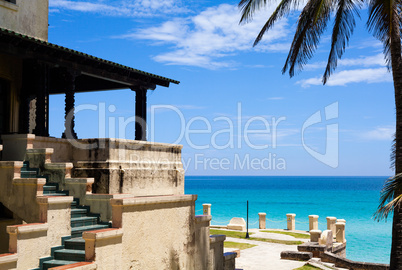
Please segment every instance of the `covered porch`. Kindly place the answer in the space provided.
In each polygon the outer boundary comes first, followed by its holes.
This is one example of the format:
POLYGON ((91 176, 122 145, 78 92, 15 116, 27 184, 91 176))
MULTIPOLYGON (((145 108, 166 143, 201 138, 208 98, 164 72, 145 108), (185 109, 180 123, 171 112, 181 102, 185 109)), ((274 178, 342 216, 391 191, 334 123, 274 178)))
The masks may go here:
POLYGON ((65 94, 65 116, 64 131, 59 137, 76 140, 79 136, 75 129, 75 119, 74 110, 76 93, 124 89, 130 89, 136 93, 133 102, 133 111, 135 111, 135 133, 132 138, 136 140, 146 140, 147 136, 146 124, 147 120, 147 91, 153 91, 158 86, 169 87, 170 83, 178 84, 178 81, 142 71, 63 47, 26 36, 4 29, 0 28, 0 134, 32 134, 49 137, 49 95, 56 94, 65 94))
POLYGON ((71 163, 71 173, 76 177, 95 177, 94 193, 130 193, 138 196, 184 194, 184 172, 181 160, 181 146, 147 142, 147 92, 155 90, 157 86, 169 87, 170 83, 179 84, 177 81, 122 65, 40 40, 0 28, 0 145, 4 146, 0 154, 0 161, 27 161, 27 149, 33 149, 40 155, 51 153, 48 162, 71 163), (135 134, 131 135, 134 140, 99 138, 90 139, 80 138, 75 129, 75 93, 129 89, 135 92, 135 100, 132 101, 135 114, 135 134), (65 94, 64 132, 57 138, 49 137, 49 96, 55 94, 65 94))

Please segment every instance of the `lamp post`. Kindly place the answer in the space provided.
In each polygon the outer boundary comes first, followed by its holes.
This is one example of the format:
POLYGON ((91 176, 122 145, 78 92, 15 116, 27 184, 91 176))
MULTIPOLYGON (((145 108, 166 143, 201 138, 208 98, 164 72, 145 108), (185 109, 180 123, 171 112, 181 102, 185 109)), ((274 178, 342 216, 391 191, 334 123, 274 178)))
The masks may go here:
POLYGON ((249 202, 247 199, 247 228, 246 237, 244 238, 249 239, 249 237, 250 239, 248 230, 249 220, 249 202))

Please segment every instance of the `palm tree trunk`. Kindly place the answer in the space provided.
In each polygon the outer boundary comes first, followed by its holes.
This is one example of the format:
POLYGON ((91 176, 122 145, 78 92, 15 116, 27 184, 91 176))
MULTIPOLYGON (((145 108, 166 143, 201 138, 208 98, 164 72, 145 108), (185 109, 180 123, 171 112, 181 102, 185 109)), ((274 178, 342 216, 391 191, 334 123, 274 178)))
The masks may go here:
MULTIPOLYGON (((399 25, 396 19, 399 15, 393 16, 390 36, 391 40, 390 48, 391 52, 392 72, 394 85, 396 113, 396 135, 395 164, 395 174, 402 173, 402 69, 401 46, 401 41, 399 25)), ((394 211, 392 230, 392 243, 391 252, 390 269, 402 269, 402 206, 397 206, 394 211)), ((395 195, 396 196, 400 195, 402 191, 398 190, 395 195)))

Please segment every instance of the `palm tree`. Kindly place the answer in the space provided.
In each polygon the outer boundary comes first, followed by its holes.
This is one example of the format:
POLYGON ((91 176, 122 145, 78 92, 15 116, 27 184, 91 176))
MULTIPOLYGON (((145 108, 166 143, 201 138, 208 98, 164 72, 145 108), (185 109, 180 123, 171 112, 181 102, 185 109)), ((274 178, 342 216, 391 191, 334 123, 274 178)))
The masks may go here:
MULTIPOLYGON (((299 15, 296 31, 286 60, 281 73, 289 72, 290 77, 294 76, 296 71, 301 71, 303 67, 312 56, 319 43, 321 35, 326 29, 328 22, 333 21, 332 35, 329 56, 322 80, 324 85, 337 66, 337 60, 341 58, 355 27, 355 16, 359 17, 359 10, 365 3, 369 8, 369 15, 367 23, 368 30, 378 39, 382 42, 384 55, 388 67, 392 72, 395 94, 396 118, 395 149, 395 176, 385 184, 384 190, 393 190, 384 197, 378 213, 387 209, 394 212, 392 231, 392 241, 390 269, 397 269, 402 267, 402 209, 401 205, 402 185, 402 135, 402 68, 401 45, 401 20, 402 2, 393 0, 347 0, 308 0, 299 15), (392 207, 384 208, 387 201, 392 202, 392 207)), ((265 33, 273 27, 274 23, 294 10, 305 1, 291 0, 280 0, 278 5, 261 30, 254 42, 254 46, 258 44, 265 33)), ((240 23, 249 22, 256 11, 269 4, 268 0, 241 0, 239 6, 242 12, 240 23)), ((378 218, 387 216, 379 214, 378 218)))

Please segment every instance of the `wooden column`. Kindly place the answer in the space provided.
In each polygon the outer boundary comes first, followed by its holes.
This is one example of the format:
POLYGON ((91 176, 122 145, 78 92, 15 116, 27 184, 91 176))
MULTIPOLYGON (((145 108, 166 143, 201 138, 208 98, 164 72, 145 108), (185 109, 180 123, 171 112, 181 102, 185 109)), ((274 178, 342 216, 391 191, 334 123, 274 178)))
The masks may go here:
POLYGON ((135 103, 135 114, 136 118, 135 127, 135 140, 141 140, 146 141, 147 116, 147 98, 146 94, 148 89, 146 87, 140 86, 136 86, 138 87, 132 87, 131 89, 136 92, 135 103))
POLYGON ((65 129, 62 135, 62 138, 73 139, 77 139, 77 135, 75 131, 75 114, 74 110, 75 106, 75 79, 78 74, 74 71, 68 70, 63 73, 63 75, 65 86, 65 129))

